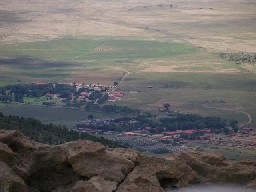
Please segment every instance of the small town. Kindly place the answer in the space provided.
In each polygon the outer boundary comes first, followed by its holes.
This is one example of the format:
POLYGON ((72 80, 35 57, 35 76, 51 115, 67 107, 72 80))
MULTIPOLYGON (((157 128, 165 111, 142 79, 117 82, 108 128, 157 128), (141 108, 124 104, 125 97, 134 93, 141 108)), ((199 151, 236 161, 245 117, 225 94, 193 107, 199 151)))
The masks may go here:
POLYGON ((119 82, 114 82, 113 85, 92 84, 78 83, 36 82, 38 83, 20 84, 1 87, 0 103, 17 103, 29 105, 38 104, 49 107, 58 107, 78 109, 84 107, 84 110, 90 113, 86 119, 79 121, 74 129, 79 132, 82 132, 97 136, 102 136, 110 140, 118 142, 125 146, 133 148, 143 152, 162 154, 196 150, 197 145, 210 144, 214 145, 253 149, 256 147, 256 129, 248 127, 239 127, 237 121, 228 121, 215 117, 203 117, 196 115, 178 113, 172 110, 170 104, 165 103, 159 109, 157 115, 124 106, 119 106, 115 104, 126 94, 120 91, 116 91, 119 82), (93 112, 122 114, 120 118, 96 118, 93 114, 93 112))
POLYGON ((0 88, 0 102, 5 103, 15 103, 15 102, 27 104, 31 104, 35 101, 40 101, 44 105, 48 106, 63 105, 63 103, 65 107, 75 108, 79 108, 87 103, 102 104, 106 101, 112 102, 116 102, 121 99, 124 95, 124 93, 119 91, 115 91, 118 85, 118 82, 116 82, 112 85, 91 84, 79 83, 66 83, 48 82, 50 83, 42 82, 35 82, 37 83, 21 84, 5 86, 0 88))
MULTIPOLYGON (((256 128, 240 128, 237 132, 231 131, 228 133, 215 133, 210 129, 203 129, 199 130, 197 129, 169 131, 165 131, 161 133, 152 134, 152 129, 157 129, 150 127, 138 128, 138 130, 132 131, 112 131, 101 128, 104 123, 108 125, 115 121, 115 119, 93 119, 89 120, 82 121, 83 125, 87 125, 89 127, 92 125, 98 125, 98 128, 89 128, 78 126, 76 130, 79 132, 85 132, 94 135, 98 136, 102 136, 108 139, 119 142, 125 145, 143 152, 155 153, 159 154, 166 153, 176 153, 196 150, 196 147, 191 147, 191 143, 194 146, 205 144, 210 144, 222 146, 226 146, 240 148, 254 149, 256 146, 256 128)), ((118 123, 120 127, 127 125, 131 125, 139 123, 133 120, 128 121, 123 121, 118 123)))

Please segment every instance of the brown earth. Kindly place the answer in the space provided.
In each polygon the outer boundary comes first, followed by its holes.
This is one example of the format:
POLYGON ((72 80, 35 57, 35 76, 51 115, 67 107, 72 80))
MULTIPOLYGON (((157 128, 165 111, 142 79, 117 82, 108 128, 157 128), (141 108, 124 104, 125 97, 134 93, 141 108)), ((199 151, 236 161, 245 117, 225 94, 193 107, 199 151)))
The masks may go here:
POLYGON ((34 0, 29 1, 25 0, 3 0, 0 2, 1 12, 1 21, 0 34, 1 36, 15 29, 20 25, 21 27, 13 33, 2 40, 3 43, 7 43, 27 41, 38 41, 51 39, 64 36, 74 36, 115 37, 153 39, 171 40, 176 41, 181 39, 199 47, 203 47, 210 51, 229 52, 245 52, 256 53, 255 12, 256 2, 249 0, 235 0, 231 2, 228 0, 196 0, 192 1, 188 0, 181 1, 175 0, 168 2, 165 0, 157 0, 153 1, 141 0, 112 1, 102 0, 96 2, 92 0, 72 1, 65 0, 59 1, 44 0, 43 2, 34 0))
POLYGON ((126 192, 130 191, 137 192, 161 192, 170 187, 180 187, 200 183, 237 183, 247 185, 256 188, 256 161, 227 161, 223 155, 204 153, 183 153, 176 156, 161 158, 146 156, 130 149, 108 149, 99 143, 83 140, 71 142, 56 146, 51 146, 31 141, 20 133, 16 131, 10 131, 0 130, 0 191, 7 192, 40 192, 55 192, 59 191, 66 192, 70 191, 75 192, 110 192, 114 191, 119 192, 126 192))

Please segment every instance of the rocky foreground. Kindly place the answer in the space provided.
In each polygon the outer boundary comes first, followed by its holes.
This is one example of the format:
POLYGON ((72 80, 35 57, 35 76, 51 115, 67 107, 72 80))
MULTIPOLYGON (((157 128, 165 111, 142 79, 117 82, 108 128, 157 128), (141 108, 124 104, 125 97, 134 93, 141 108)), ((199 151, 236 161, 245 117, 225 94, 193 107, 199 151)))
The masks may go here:
POLYGON ((159 158, 146 156, 129 149, 107 149, 101 144, 85 140, 71 142, 56 146, 50 146, 34 142, 30 140, 18 131, 12 131, 0 130, 0 192, 69 192, 129 192, 160 192, 169 187, 179 187, 207 182, 214 183, 235 183, 244 184, 256 188, 256 161, 228 161, 221 155, 201 153, 183 153, 173 157, 159 158))

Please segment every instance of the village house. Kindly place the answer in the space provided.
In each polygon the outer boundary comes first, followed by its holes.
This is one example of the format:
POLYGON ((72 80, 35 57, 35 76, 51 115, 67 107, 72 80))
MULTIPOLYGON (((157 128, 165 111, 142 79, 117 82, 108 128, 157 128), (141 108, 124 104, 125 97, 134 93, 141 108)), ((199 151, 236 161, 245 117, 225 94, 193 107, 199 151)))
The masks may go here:
POLYGON ((47 85, 49 83, 41 82, 37 82, 36 85, 47 85))
POLYGON ((113 92, 107 92, 108 96, 108 101, 113 102, 115 102, 121 99, 121 97, 125 96, 124 95, 124 93, 122 92, 116 91, 118 92, 115 91, 113 92))
POLYGON ((89 92, 81 92, 80 95, 85 97, 88 98, 89 97, 91 93, 89 92))
POLYGON ((178 130, 170 132, 163 132, 164 136, 169 136, 173 138, 178 138, 182 135, 180 134, 185 134, 189 136, 193 134, 194 133, 200 133, 207 134, 211 133, 211 130, 210 129, 206 129, 200 130, 190 129, 192 130, 178 130))
POLYGON ((52 94, 48 93, 44 95, 46 96, 46 97, 51 99, 55 99, 61 96, 59 95, 61 94, 52 94))
POLYGON ((169 136, 169 138, 179 138, 181 133, 180 131, 173 131, 171 132, 163 132, 164 137, 165 136, 169 136))

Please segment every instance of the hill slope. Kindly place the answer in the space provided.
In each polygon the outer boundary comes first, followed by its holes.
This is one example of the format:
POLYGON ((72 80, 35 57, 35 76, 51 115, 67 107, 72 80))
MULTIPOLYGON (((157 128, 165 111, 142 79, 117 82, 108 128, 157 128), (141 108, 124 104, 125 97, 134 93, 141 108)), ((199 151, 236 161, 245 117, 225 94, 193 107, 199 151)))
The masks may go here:
POLYGON ((52 145, 61 144, 66 142, 73 141, 81 139, 85 139, 97 142, 99 142, 107 146, 112 147, 118 147, 122 146, 113 141, 108 140, 102 137, 98 137, 85 133, 79 133, 73 130, 71 130, 64 126, 58 125, 53 125, 52 123, 48 124, 44 124, 39 121, 39 120, 32 118, 26 118, 15 116, 4 116, 0 111, 0 129, 13 130, 17 130, 21 132, 27 136, 31 139, 38 142, 52 145))

